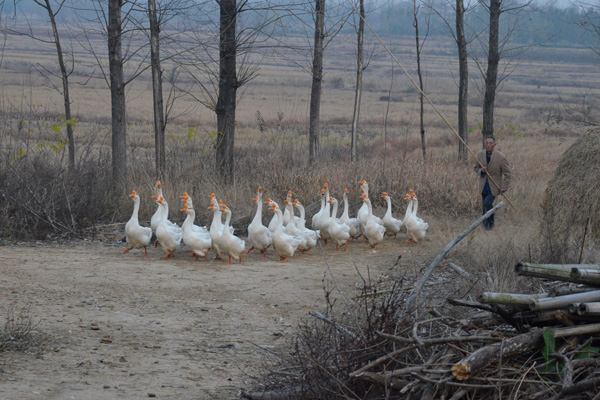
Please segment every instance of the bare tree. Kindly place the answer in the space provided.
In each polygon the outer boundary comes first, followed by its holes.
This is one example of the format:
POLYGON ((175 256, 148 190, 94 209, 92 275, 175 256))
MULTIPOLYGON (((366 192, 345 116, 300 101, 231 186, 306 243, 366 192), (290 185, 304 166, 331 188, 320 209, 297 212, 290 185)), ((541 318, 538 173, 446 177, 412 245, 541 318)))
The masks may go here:
POLYGON ((456 19, 456 34, 454 38, 458 48, 459 64, 459 83, 458 106, 458 133, 461 140, 458 141, 458 159, 466 163, 467 159, 468 129, 468 60, 467 42, 464 29, 464 14, 465 16, 464 0, 456 0, 456 7, 455 11, 456 19))
POLYGON ((90 0, 82 4, 77 2, 74 10, 78 16, 79 25, 76 37, 83 49, 89 52, 95 61, 96 66, 111 92, 111 131, 112 177, 114 186, 116 191, 124 191, 128 182, 127 157, 127 124, 126 101, 126 86, 151 66, 147 61, 149 43, 135 41, 139 36, 139 28, 131 25, 135 22, 134 14, 140 13, 143 8, 137 6, 138 0, 90 0), (96 44, 99 37, 107 40, 108 72, 106 68, 105 55, 96 44))
POLYGON ((494 130, 494 108, 497 84, 498 66, 500 59, 500 55, 498 50, 499 30, 499 23, 501 11, 501 6, 502 0, 491 0, 488 8, 489 14, 489 33, 488 56, 487 66, 485 78, 485 90, 483 106, 483 117, 482 138, 484 142, 487 137, 493 136, 494 130))
POLYGON ((315 19, 314 42, 313 55, 312 78, 309 119, 309 164, 318 163, 320 160, 320 109, 321 91, 323 75, 323 60, 325 29, 324 25, 325 19, 325 0, 315 0, 315 19))
POLYGON ((364 65, 364 57, 363 53, 364 47, 364 37, 365 13, 364 0, 359 0, 359 12, 357 38, 357 54, 356 77, 355 97, 352 123, 351 146, 351 162, 357 162, 357 154, 356 149, 357 145, 358 123, 360 112, 360 108, 362 89, 362 78, 365 67, 364 65))
POLYGON ((108 23, 107 27, 108 41, 108 51, 110 78, 111 100, 112 132, 112 173, 113 181, 117 190, 121 191, 125 190, 128 181, 127 164, 127 139, 126 141, 127 130, 125 88, 126 84, 123 71, 122 42, 122 16, 121 16, 123 0, 109 0, 108 5, 108 23))
POLYGON ((160 54, 160 26, 157 14, 156 4, 156 0, 148 0, 148 18, 150 26, 150 40, 151 62, 153 97, 154 130, 155 136, 155 157, 156 175, 157 179, 163 179, 164 175, 166 158, 165 151, 165 139, 164 134, 166 126, 164 111, 163 93, 162 82, 163 83, 160 54))
POLYGON ((514 71, 515 66, 510 66, 510 62, 531 46, 524 46, 517 49, 507 47, 512 35, 515 31, 518 18, 513 19, 505 29, 501 41, 500 38, 500 18, 502 14, 510 13, 515 16, 527 9, 530 5, 531 1, 524 3, 516 3, 509 0, 489 0, 489 5, 483 0, 479 0, 489 16, 488 29, 487 58, 487 68, 484 69, 482 64, 476 59, 477 64, 484 77, 484 89, 482 135, 482 144, 487 137, 493 136, 494 132, 494 112, 496 95, 499 83, 514 71), (507 60, 504 66, 504 71, 499 78, 499 65, 502 58, 507 60))
POLYGON ((235 125, 237 90, 240 86, 237 77, 236 57, 237 53, 236 23, 238 14, 246 4, 245 0, 238 4, 238 0, 217 0, 220 7, 220 34, 219 39, 220 43, 219 52, 219 89, 217 102, 215 110, 217 117, 217 131, 216 158, 217 170, 226 183, 234 183, 234 153, 235 125))
MULTIPOLYGON (((165 132, 174 103, 181 96, 174 93, 175 89, 172 84, 165 104, 163 86, 165 81, 162 61, 169 61, 178 56, 182 50, 182 46, 178 45, 176 38, 179 33, 178 26, 169 22, 192 12, 194 7, 200 7, 199 3, 188 0, 148 0, 145 5, 140 3, 135 13, 130 16, 137 29, 145 33, 150 44, 150 65, 152 80, 154 127, 155 139, 155 173, 157 179, 164 179, 166 160, 165 132), (171 51, 166 57, 162 55, 161 50, 164 42, 171 51)), ((167 77, 175 78, 179 75, 176 67, 167 77)))
MULTIPOLYGON (((62 90, 53 85, 56 90, 62 94, 65 113, 68 147, 68 167, 72 172, 75 168, 75 146, 73 130, 74 125, 71 114, 71 104, 69 90, 69 77, 72 73, 74 68, 74 59, 71 53, 70 58, 70 66, 67 68, 59 34, 56 17, 63 8, 65 4, 66 0, 57 1, 54 3, 57 7, 53 7, 53 3, 49 0, 33 0, 35 4, 44 9, 47 13, 53 34, 52 39, 36 35, 25 14, 25 19, 28 24, 28 32, 24 32, 11 30, 11 34, 24 35, 37 41, 54 45, 56 49, 60 72, 60 77, 62 84, 62 90)), ((39 67, 44 70, 39 72, 48 77, 56 74, 39 63, 39 67)))
POLYGON ((467 162, 468 126, 468 82, 469 78, 468 61, 468 46, 470 42, 465 33, 465 15, 472 9, 467 2, 466 9, 464 0, 456 0, 454 6, 450 5, 453 9, 454 19, 454 24, 452 25, 446 15, 446 14, 434 7, 429 8, 440 17, 440 19, 457 46, 458 52, 459 69, 458 96, 458 135, 460 139, 458 141, 458 159, 464 162, 467 162))
POLYGON ((425 128, 424 127, 424 86, 421 62, 421 53, 428 36, 429 26, 429 14, 426 19, 427 23, 426 25, 427 29, 422 41, 421 41, 419 33, 419 19, 418 17, 420 6, 417 5, 417 0, 413 0, 413 26, 415 29, 416 53, 417 61, 417 73, 419 81, 420 95, 419 93, 420 101, 420 127, 421 143, 423 159, 426 160, 425 128))

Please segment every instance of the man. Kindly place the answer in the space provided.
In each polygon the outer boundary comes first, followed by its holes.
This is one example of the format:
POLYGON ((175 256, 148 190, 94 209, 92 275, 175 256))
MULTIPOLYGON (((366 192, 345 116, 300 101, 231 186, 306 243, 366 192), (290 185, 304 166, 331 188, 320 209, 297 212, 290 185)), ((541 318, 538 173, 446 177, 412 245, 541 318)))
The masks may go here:
MULTIPOLYGON (((504 194, 508 188, 511 177, 511 170, 506 156, 502 153, 494 149, 496 142, 495 137, 489 137, 485 139, 485 149, 480 151, 476 156, 478 161, 474 167, 475 171, 479 176, 479 192, 481 193, 483 206, 483 214, 492 209, 495 198, 500 194, 504 194), (489 179, 490 175, 496 185, 489 179)), ((494 215, 492 215, 483 222, 484 229, 489 230, 493 229, 494 225, 494 215)))

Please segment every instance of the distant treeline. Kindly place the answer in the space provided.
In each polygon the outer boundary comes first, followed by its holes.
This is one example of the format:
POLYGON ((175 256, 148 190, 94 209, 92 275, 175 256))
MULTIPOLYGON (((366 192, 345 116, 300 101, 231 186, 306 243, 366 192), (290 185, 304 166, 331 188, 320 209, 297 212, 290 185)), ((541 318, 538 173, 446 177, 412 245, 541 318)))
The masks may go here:
MULTIPOLYGON (((530 3, 523 0, 504 0, 503 5, 512 10, 503 13, 500 20, 501 38, 510 32, 510 44, 515 45, 593 49, 600 53, 600 6, 584 8, 575 5, 565 8, 546 6, 538 2, 530 3), (518 4, 524 4, 521 9, 518 4)), ((264 28, 273 36, 298 35, 309 37, 314 24, 313 17, 314 0, 248 0, 246 11, 239 16, 239 27, 261 26, 267 21, 277 21, 264 28)), ((398 1, 366 0, 367 20, 380 37, 387 39, 414 35, 413 20, 413 2, 404 0, 398 1)), ((451 30, 455 29, 453 1, 441 0, 417 0, 421 38, 426 34, 430 37, 449 36, 451 30)), ((218 20, 218 8, 214 4, 195 0, 162 0, 157 2, 158 7, 175 2, 182 8, 187 8, 186 12, 171 18, 169 24, 174 29, 185 27, 201 27, 205 22, 218 20)), ((472 7, 465 12, 465 33, 472 44, 472 52, 478 52, 485 49, 486 29, 489 17, 484 7, 478 2, 472 2, 472 7)), ((348 21, 341 31, 342 34, 352 34, 355 30, 356 15, 346 18, 353 11, 347 0, 337 0, 326 3, 328 15, 325 23, 331 26, 343 20, 348 21)), ((30 19, 42 22, 48 18, 46 12, 32 1, 16 2, 4 2, 3 17, 17 21, 25 15, 30 19), (18 12, 13 11, 14 3, 18 8, 18 12)), ((94 0, 68 0, 58 17, 59 22, 68 22, 78 18, 90 23, 99 16, 90 5, 94 0)), ((138 1, 137 5, 133 1, 124 6, 124 12, 139 13, 138 19, 143 20, 146 1, 138 1)), ((548 57, 557 57, 552 52, 539 50, 536 55, 543 61, 548 57)), ((95 5, 107 6, 102 2, 95 5)))

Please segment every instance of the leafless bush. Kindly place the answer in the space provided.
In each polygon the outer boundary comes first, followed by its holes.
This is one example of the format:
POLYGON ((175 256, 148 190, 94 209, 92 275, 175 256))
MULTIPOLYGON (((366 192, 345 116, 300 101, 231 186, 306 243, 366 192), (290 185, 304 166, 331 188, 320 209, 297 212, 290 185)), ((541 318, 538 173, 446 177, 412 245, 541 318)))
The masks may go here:
POLYGON ((6 309, 4 315, 4 324, 3 328, 0 332, 0 352, 12 350, 21 351, 33 346, 39 345, 45 336, 35 331, 39 323, 31 314, 30 307, 23 307, 17 310, 15 305, 11 304, 6 309))
POLYGON ((48 162, 47 154, 31 150, 24 157, 6 161, 0 173, 0 185, 4 189, 0 197, 0 236, 20 238, 45 238, 49 233, 73 235, 110 215, 110 185, 107 172, 109 165, 106 159, 84 160, 75 171, 68 171, 62 166, 48 162))
POLYGON ((402 282, 387 288, 383 283, 365 283, 361 292, 351 309, 345 309, 331 300, 329 291, 325 294, 328 306, 325 315, 316 314, 314 319, 306 321, 300 325, 290 344, 291 352, 279 354, 264 366, 264 375, 257 379, 257 393, 272 391, 290 399, 335 399, 362 398, 365 393, 369 392, 370 384, 364 381, 351 378, 349 374, 372 360, 384 355, 393 348, 394 344, 380 337, 377 332, 399 332, 414 322, 412 316, 400 313, 404 302, 402 282))

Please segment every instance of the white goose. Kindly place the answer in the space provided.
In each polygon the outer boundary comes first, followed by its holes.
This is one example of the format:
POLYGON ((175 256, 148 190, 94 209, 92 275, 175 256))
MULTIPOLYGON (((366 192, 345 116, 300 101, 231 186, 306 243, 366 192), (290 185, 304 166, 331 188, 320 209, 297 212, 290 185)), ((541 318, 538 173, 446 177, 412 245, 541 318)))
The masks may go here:
MULTIPOLYGON (((151 219, 151 227, 153 232, 156 232, 156 230, 158 226, 162 219, 162 208, 157 202, 157 209, 153 215, 151 219)), ((156 201, 158 201, 158 197, 162 196, 162 185, 160 181, 157 181, 155 188, 156 188, 157 192, 157 194, 152 198, 156 201)))
POLYGON ((169 210, 167 201, 163 197, 159 197, 158 202, 162 207, 162 218, 161 222, 158 226, 156 232, 157 240, 165 253, 164 258, 170 258, 177 248, 180 246, 182 238, 182 229, 169 221, 167 218, 169 210))
MULTIPOLYGON (((269 221, 268 229, 273 233, 274 233, 277 227, 279 220, 278 222, 279 217, 278 214, 275 213, 272 217, 270 223, 269 221)), ((265 204, 270 204, 271 200, 271 198, 267 198, 267 199, 265 202, 265 204)))
POLYGON ((221 210, 215 197, 214 192, 210 197, 211 202, 208 209, 213 211, 213 219, 209 231, 210 239, 211 237, 212 247, 215 252, 215 259, 220 259, 223 253, 221 241, 224 224, 222 223, 221 216, 221 210))
POLYGON ((330 198, 328 184, 326 183, 324 184, 325 196, 325 207, 323 212, 318 223, 321 237, 324 241, 326 246, 328 241, 331 238, 329 232, 329 224, 331 217, 331 203, 329 202, 330 198))
POLYGON ((263 255, 263 258, 266 257, 266 251, 268 247, 272 245, 272 233, 262 222, 262 194, 263 190, 259 186, 257 196, 252 200, 257 203, 257 208, 256 213, 251 223, 248 227, 248 240, 251 246, 246 253, 249 253, 255 249, 260 251, 263 255))
POLYGON ((292 205, 299 209, 300 213, 298 228, 301 232, 303 237, 306 239, 307 243, 306 248, 307 246, 306 252, 310 251, 317 243, 318 239, 320 238, 320 234, 319 230, 312 230, 305 227, 305 210, 302 204, 296 198, 292 205))
POLYGON ((338 209, 338 201, 332 196, 329 201, 333 206, 332 214, 329 223, 328 231, 332 240, 336 242, 336 249, 337 251, 339 246, 344 246, 345 251, 350 237, 350 226, 343 223, 336 218, 338 209))
POLYGON ((148 227, 143 227, 139 225, 138 212, 139 214, 140 198, 134 189, 130 196, 134 203, 134 207, 132 215, 125 227, 126 237, 127 242, 130 247, 125 250, 122 254, 127 254, 130 250, 135 248, 137 249, 144 248, 145 252, 142 256, 147 257, 148 256, 147 249, 151 239, 152 233, 152 229, 148 227))
POLYGON ((296 218, 292 218, 294 215, 293 207, 289 196, 285 201, 285 207, 288 212, 290 216, 288 223, 284 228, 284 232, 289 235, 301 238, 301 242, 297 249, 301 252, 300 253, 299 257, 302 257, 303 251, 308 251, 307 240, 302 233, 302 231, 297 227, 296 222, 296 218))
POLYGON ((196 261, 198 261, 198 256, 203 256, 206 260, 208 256, 208 253, 212 246, 210 235, 206 230, 206 232, 194 229, 196 226, 193 222, 195 218, 195 211, 192 204, 190 204, 187 200, 182 210, 188 215, 182 226, 183 234, 182 238, 184 243, 191 249, 196 261))
POLYGON ((406 226, 407 231, 410 237, 406 242, 413 242, 422 245, 422 241, 424 240, 429 224, 425 222, 417 216, 418 206, 418 200, 414 191, 410 190, 411 196, 410 202, 412 203, 412 212, 407 221, 406 226))
MULTIPOLYGON (((157 181, 156 187, 157 193, 153 198, 157 203, 158 207, 151 219, 151 227, 155 234, 157 229, 163 218, 162 214, 164 209, 158 204, 158 200, 161 196, 164 198, 161 181, 157 181)), ((176 224, 168 220, 168 214, 167 217, 167 224, 175 228, 179 228, 176 224)), ((154 247, 156 248, 158 245, 158 241, 154 241, 154 247)))
POLYGON ((387 210, 385 215, 382 220, 383 224, 386 229, 386 234, 391 236, 393 235, 395 239, 396 236, 400 231, 403 225, 403 221, 398 219, 394 218, 392 214, 392 210, 391 199, 387 192, 383 192, 382 197, 386 200, 387 204, 387 210))
POLYGON ((407 202, 407 207, 405 213, 405 215, 403 219, 403 225, 405 228, 406 230, 406 225, 408 220, 412 213, 413 203, 411 200, 411 198, 410 194, 406 194, 405 197, 408 203, 407 202))
MULTIPOLYGON (((191 229, 196 232, 208 234, 208 230, 205 226, 201 226, 195 225, 194 221, 195 219, 195 210, 194 213, 194 217, 191 217, 188 213, 188 216, 182 225, 182 230, 186 224, 187 223, 191 223, 191 229)), ((190 209, 194 210, 193 203, 191 198, 187 192, 185 192, 181 197, 181 198, 184 203, 184 205, 187 205, 190 209)))
POLYGON ((293 256, 298 247, 302 242, 303 239, 299 237, 290 236, 283 231, 283 216, 278 204, 271 200, 270 203, 270 210, 278 215, 278 222, 274 233, 273 234, 273 245, 277 253, 280 257, 280 262, 287 262, 288 258, 293 256))
MULTIPOLYGON (((359 209, 357 213, 357 220, 358 220, 362 230, 364 231, 364 226, 365 228, 368 216, 368 207, 367 205, 364 201, 362 205, 359 209)), ((368 198, 368 186, 366 180, 363 180, 359 183, 361 191, 361 196, 365 194, 368 198)))
POLYGON ((325 208, 325 191, 323 188, 321 191, 321 198, 320 209, 317 213, 313 215, 311 222, 311 225, 314 230, 319 230, 320 228, 320 224, 319 226, 320 219, 324 212, 325 208))
MULTIPOLYGON (((294 214, 293 209, 292 207, 285 207, 284 211, 283 212, 283 226, 287 226, 290 220, 291 216, 295 215, 294 214)), ((292 195, 292 191, 288 191, 287 199, 291 202, 292 195)), ((299 219, 299 217, 295 216, 294 217, 296 225, 298 225, 299 219)))
POLYGON ((229 264, 231 264, 231 259, 232 257, 240 263, 242 262, 242 257, 245 250, 245 242, 236 236, 232 234, 230 228, 231 216, 232 214, 230 209, 223 203, 221 206, 221 212, 225 214, 226 218, 223 228, 221 241, 222 249, 229 257, 229 264))
POLYGON ((340 216, 340 221, 350 227, 350 231, 349 232, 351 239, 355 239, 361 236, 362 232, 360 224, 357 218, 349 218, 349 206, 347 194, 349 193, 347 187, 344 191, 343 200, 344 198, 344 208, 341 218, 340 216))
MULTIPOLYGON (((357 218, 361 226, 362 231, 364 232, 366 227, 367 219, 368 213, 369 215, 368 207, 363 203, 357 214, 357 218)), ((360 181, 361 190, 362 194, 369 198, 369 188, 368 183, 364 180, 360 181)), ((372 214, 372 206, 371 208, 371 215, 374 220, 379 224, 383 226, 382 219, 372 214)))
POLYGON ((361 198, 368 208, 368 214, 366 223, 365 228, 363 232, 371 247, 375 250, 377 246, 383 239, 385 231, 385 227, 379 224, 375 219, 372 214, 372 206, 370 200, 365 193, 361 198))

